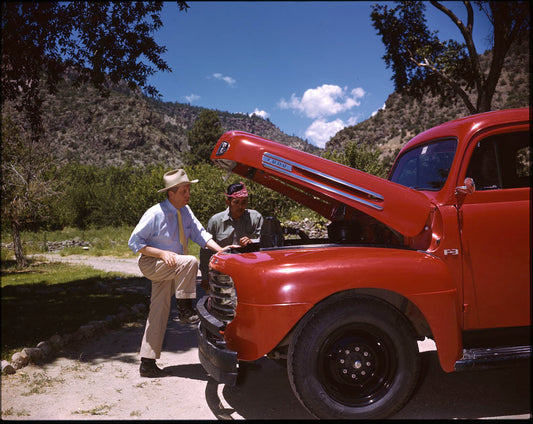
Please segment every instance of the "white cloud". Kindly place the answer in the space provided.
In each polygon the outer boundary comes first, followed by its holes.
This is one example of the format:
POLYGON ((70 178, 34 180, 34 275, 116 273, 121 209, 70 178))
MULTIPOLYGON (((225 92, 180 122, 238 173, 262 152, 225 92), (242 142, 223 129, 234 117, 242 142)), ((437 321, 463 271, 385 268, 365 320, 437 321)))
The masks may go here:
POLYGON ((187 96, 184 96, 188 103, 192 103, 200 99, 200 96, 195 94, 191 94, 187 96))
POLYGON ((259 110, 256 108, 253 113, 249 113, 249 116, 256 115, 264 119, 265 119, 269 118, 270 114, 263 110, 259 110))
POLYGON ((327 141, 329 141, 331 137, 346 126, 346 125, 341 119, 337 119, 333 121, 328 122, 322 118, 314 121, 308 129, 306 130, 305 135, 313 144, 319 147, 324 148, 327 141))
POLYGON ((293 93, 289 102, 283 99, 277 105, 282 109, 293 109, 298 110, 308 117, 314 119, 337 114, 345 111, 360 105, 360 99, 366 94, 363 88, 358 87, 348 92, 347 87, 342 88, 336 85, 326 84, 316 88, 306 90, 300 99, 293 93))
POLYGON ((228 85, 233 86, 236 82, 237 81, 233 78, 228 76, 225 76, 220 73, 214 73, 212 76, 213 78, 226 82, 228 85))
POLYGON ((357 117, 353 116, 349 118, 347 122, 347 126, 352 126, 356 124, 358 120, 357 117))
POLYGON ((372 117, 376 115, 380 110, 385 110, 386 106, 385 102, 382 107, 379 109, 375 111, 371 114, 372 117))

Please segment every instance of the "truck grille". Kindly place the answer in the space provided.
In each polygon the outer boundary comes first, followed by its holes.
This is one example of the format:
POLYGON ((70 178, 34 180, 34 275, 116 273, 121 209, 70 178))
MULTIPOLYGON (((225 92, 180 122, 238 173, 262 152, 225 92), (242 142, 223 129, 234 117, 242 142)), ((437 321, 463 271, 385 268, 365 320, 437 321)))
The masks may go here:
POLYGON ((230 276, 211 269, 209 273, 210 296, 210 300, 208 308, 211 314, 219 320, 228 323, 235 317, 235 310, 237 306, 237 297, 232 278, 230 276))

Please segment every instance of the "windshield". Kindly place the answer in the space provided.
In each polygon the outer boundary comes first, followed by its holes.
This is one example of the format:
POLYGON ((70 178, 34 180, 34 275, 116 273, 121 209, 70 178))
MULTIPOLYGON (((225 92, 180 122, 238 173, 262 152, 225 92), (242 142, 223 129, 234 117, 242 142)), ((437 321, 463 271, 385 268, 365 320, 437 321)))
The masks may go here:
POLYGON ((419 146, 406 152, 398 159, 389 179, 396 183, 419 190, 425 190, 438 191, 444 186, 453 160, 457 145, 457 140, 453 139, 445 139, 419 146))

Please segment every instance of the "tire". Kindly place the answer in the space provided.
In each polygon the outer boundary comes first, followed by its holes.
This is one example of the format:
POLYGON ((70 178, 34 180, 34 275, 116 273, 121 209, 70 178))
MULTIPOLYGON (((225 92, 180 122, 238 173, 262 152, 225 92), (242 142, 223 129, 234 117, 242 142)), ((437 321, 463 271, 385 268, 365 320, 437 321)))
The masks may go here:
POLYGON ((332 297, 319 305, 300 322, 292 339, 288 355, 288 375, 292 389, 305 408, 317 418, 326 419, 375 419, 387 417, 401 409, 409 399, 417 384, 420 367, 420 362, 415 334, 407 319, 391 306, 378 299, 361 296, 340 295, 332 297))

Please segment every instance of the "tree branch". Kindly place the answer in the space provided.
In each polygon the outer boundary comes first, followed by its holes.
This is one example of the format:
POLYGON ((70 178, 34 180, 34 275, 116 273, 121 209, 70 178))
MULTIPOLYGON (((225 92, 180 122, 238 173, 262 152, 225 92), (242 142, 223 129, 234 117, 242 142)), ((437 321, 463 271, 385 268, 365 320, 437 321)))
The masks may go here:
POLYGON ((463 2, 467 10, 468 16, 468 20, 466 28, 460 19, 449 9, 435 0, 431 0, 430 3, 439 10, 446 14, 455 24, 459 29, 466 43, 467 49, 468 49, 470 62, 474 71, 477 90, 480 92, 485 82, 485 76, 482 71, 479 59, 472 36, 472 32, 474 21, 474 16, 472 7, 470 1, 465 1, 463 2))
POLYGON ((448 77, 437 68, 429 62, 428 58, 424 58, 424 62, 419 62, 414 59, 410 53, 410 59, 416 66, 423 67, 429 69, 445 82, 452 87, 452 88, 462 99, 469 110, 469 112, 473 114, 476 113, 476 109, 470 100, 466 92, 454 81, 448 77))

